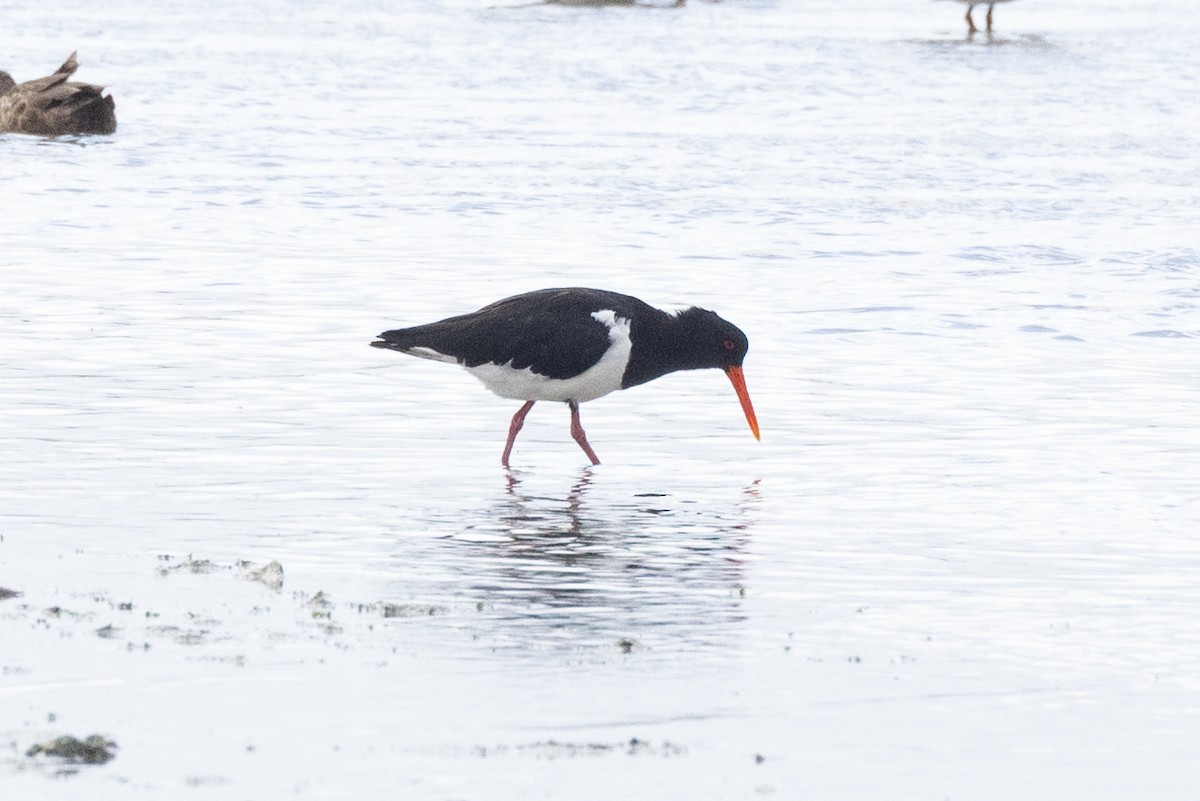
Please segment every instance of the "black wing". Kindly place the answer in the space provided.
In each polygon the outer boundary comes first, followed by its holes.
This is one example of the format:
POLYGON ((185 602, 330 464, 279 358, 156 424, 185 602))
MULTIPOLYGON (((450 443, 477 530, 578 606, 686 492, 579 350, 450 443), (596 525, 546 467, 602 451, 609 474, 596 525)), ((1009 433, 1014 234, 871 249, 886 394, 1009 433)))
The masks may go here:
POLYGON ((611 343, 608 325, 592 316, 596 312, 611 310, 619 317, 631 320, 638 315, 661 312, 629 296, 598 290, 572 288, 540 290, 504 299, 470 314, 449 318, 432 324, 384 332, 373 345, 404 351, 422 347, 452 357, 469 368, 488 363, 509 364, 516 369, 530 368, 537 374, 556 379, 570 378, 583 372, 599 361, 611 343))

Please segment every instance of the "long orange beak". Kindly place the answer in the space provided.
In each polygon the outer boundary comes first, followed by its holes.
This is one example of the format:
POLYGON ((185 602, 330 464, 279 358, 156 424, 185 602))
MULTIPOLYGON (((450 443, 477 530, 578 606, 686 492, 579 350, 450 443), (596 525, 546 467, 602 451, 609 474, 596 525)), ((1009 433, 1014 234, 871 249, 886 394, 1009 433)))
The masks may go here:
POLYGON ((745 383, 741 366, 726 367, 726 373, 734 387, 751 430, 757 441, 761 439, 757 421, 745 383))

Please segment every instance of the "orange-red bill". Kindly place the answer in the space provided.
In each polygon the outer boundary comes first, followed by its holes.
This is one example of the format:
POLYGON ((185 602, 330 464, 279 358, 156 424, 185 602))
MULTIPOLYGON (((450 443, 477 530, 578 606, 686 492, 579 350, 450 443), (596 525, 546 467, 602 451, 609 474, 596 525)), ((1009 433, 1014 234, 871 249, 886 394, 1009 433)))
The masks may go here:
POLYGON ((751 430, 757 441, 761 439, 757 421, 745 383, 741 366, 726 367, 726 373, 734 387, 751 430))

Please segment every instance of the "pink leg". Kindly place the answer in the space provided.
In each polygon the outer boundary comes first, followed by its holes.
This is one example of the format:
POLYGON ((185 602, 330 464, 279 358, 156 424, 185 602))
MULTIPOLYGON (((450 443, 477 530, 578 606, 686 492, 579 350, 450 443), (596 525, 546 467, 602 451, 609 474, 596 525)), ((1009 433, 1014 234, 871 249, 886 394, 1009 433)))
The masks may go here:
POLYGON ((599 465, 600 461, 588 442, 580 421, 578 403, 574 401, 567 401, 571 412, 571 433, 573 437, 590 459, 593 465, 599 465))
POLYGON ((974 34, 978 30, 973 21, 972 16, 973 4, 968 4, 968 9, 966 15, 966 20, 969 26, 969 34, 974 34))
POLYGON ((989 33, 992 32, 993 26, 993 14, 994 4, 989 3, 989 6, 986 19, 986 29, 989 33))
POLYGON ((508 437, 502 457, 502 466, 509 467, 509 459, 516 437, 523 425, 525 418, 536 402, 531 400, 525 403, 512 418, 508 437))

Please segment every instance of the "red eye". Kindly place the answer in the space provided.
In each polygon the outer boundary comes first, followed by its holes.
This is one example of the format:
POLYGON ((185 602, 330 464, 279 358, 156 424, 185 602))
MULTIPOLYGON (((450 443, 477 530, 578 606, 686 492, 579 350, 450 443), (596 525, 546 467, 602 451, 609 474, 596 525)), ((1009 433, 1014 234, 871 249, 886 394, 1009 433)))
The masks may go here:
POLYGON ((729 340, 725 340, 723 344, 726 350, 732 350, 735 348, 735 344, 729 340))

